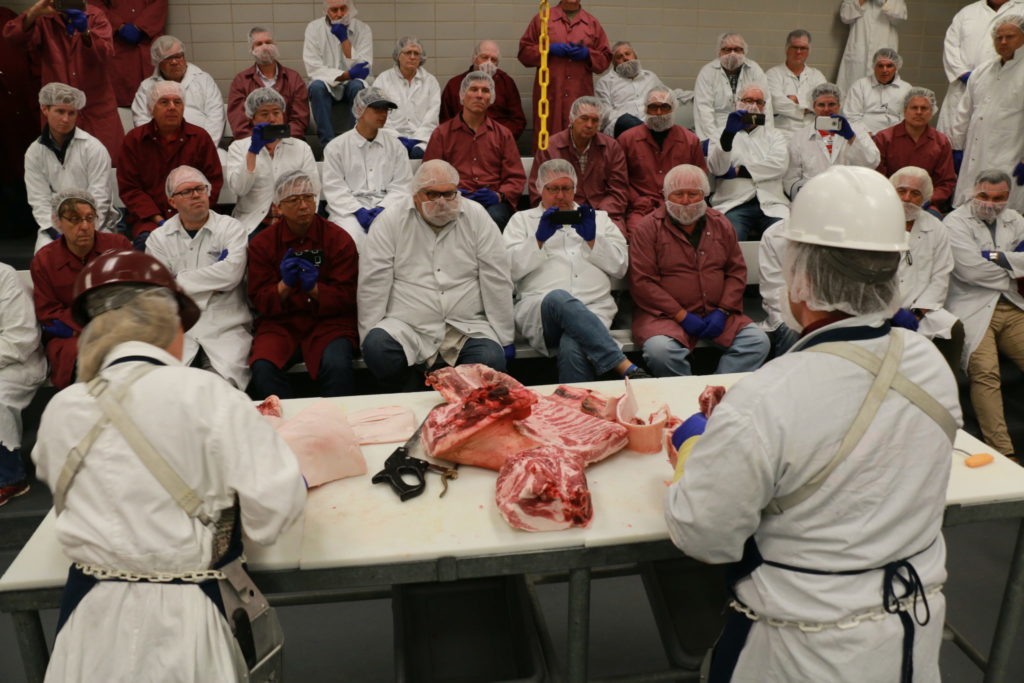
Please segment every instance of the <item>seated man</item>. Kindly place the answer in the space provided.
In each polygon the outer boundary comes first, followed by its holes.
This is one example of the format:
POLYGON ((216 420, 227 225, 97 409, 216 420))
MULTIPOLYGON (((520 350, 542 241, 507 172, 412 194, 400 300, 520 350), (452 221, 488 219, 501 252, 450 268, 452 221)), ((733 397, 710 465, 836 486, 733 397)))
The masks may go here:
POLYGON ((618 140, 626 157, 630 187, 626 225, 628 238, 643 219, 662 205, 663 179, 668 172, 677 165, 692 164, 706 171, 705 155, 696 135, 681 126, 673 124, 673 116, 676 100, 667 88, 660 86, 652 89, 646 96, 646 112, 645 126, 637 126, 623 133, 618 140))
POLYGON ((184 120, 185 102, 181 85, 172 81, 160 81, 150 88, 148 95, 152 120, 130 131, 126 136, 117 165, 117 179, 120 196, 127 211, 126 219, 137 249, 141 250, 150 232, 172 215, 172 208, 167 200, 165 189, 166 178, 172 169, 187 163, 199 169, 212 184, 211 199, 215 202, 223 183, 222 170, 216 147, 208 134, 200 128, 184 120))
POLYGON ((482 71, 493 78, 495 85, 495 102, 487 109, 487 116, 506 127, 516 141, 527 125, 519 91, 513 78, 498 67, 500 60, 500 50, 496 42, 489 40, 482 40, 475 45, 471 66, 464 72, 451 78, 447 83, 442 93, 439 122, 443 123, 458 116, 463 111, 460 92, 463 79, 472 71, 482 71))
POLYGON ((284 66, 278 61, 279 51, 270 30, 262 27, 253 27, 249 32, 249 42, 250 52, 255 59, 255 64, 236 75, 231 83, 228 96, 227 117, 235 140, 251 136, 253 124, 245 106, 247 95, 259 88, 272 88, 280 94, 285 102, 284 117, 288 124, 292 137, 303 138, 310 119, 307 87, 301 75, 296 71, 284 66))
POLYGON ((608 331, 618 308, 611 294, 611 278, 620 279, 627 273, 628 251, 625 238, 605 212, 575 202, 576 170, 565 159, 551 159, 541 164, 535 180, 541 196, 541 206, 514 214, 503 236, 508 250, 516 296, 514 311, 517 332, 544 356, 557 354, 558 382, 590 381, 614 371, 617 377, 643 378, 649 376, 628 360, 608 331), (551 218, 556 211, 579 211, 580 221, 573 224, 557 224, 551 218))
POLYGON ((785 136, 774 128, 747 121, 749 115, 763 114, 767 97, 767 87, 757 83, 748 83, 738 89, 736 109, 727 119, 721 135, 711 141, 707 163, 712 174, 718 177, 712 206, 724 214, 733 226, 740 241, 757 240, 770 225, 789 216, 788 202, 783 191, 782 179, 789 165, 788 146, 785 136))
POLYGON ((43 342, 50 367, 50 381, 58 390, 74 382, 77 354, 77 337, 81 329, 72 319, 71 310, 73 284, 78 274, 90 260, 111 249, 131 249, 130 243, 120 234, 97 232, 95 227, 98 215, 95 201, 86 190, 68 188, 53 197, 53 213, 56 218, 55 224, 63 236, 44 247, 33 257, 30 265, 35 313, 43 332, 43 342))
POLYGON ((569 118, 569 128, 550 137, 548 150, 536 150, 530 177, 530 204, 536 204, 540 199, 542 185, 536 183, 538 168, 545 161, 555 158, 567 160, 574 167, 577 179, 575 201, 607 213, 613 222, 625 232, 625 216, 629 195, 629 185, 625 156, 618 142, 605 134, 598 132, 605 108, 604 103, 596 97, 584 96, 576 100, 571 107, 569 118))
POLYGON ((59 231, 53 227, 52 202, 54 195, 66 188, 84 188, 91 194, 97 205, 97 230, 112 231, 117 219, 117 214, 112 205, 111 182, 111 159, 106 149, 98 139, 76 126, 79 111, 85 106, 85 93, 64 83, 51 82, 41 88, 39 92, 40 109, 46 122, 38 139, 32 142, 25 153, 24 177, 28 200, 38 228, 35 252, 59 237, 59 231))
POLYGON ((438 114, 440 106, 440 87, 436 78, 423 67, 427 59, 425 48, 415 36, 404 36, 397 41, 392 55, 396 65, 380 74, 373 84, 381 90, 386 98, 397 104, 397 108, 388 116, 385 129, 396 136, 406 148, 410 159, 422 159, 427 140, 438 124, 438 114))
POLYGON ((863 77, 854 82, 846 96, 845 112, 852 123, 862 123, 872 135, 900 122, 907 94, 912 86, 900 78, 898 72, 904 60, 892 48, 881 48, 875 52, 873 59, 873 75, 863 77))
POLYGON ((304 137, 277 137, 266 133, 267 126, 280 126, 289 123, 286 118, 287 105, 283 96, 274 88, 264 87, 252 91, 245 99, 245 112, 250 122, 250 136, 236 140, 229 146, 225 170, 225 181, 237 197, 232 216, 241 222, 246 235, 251 235, 274 220, 271 209, 276 179, 288 172, 302 170, 315 179, 318 173, 313 153, 304 137))
MULTIPOLYGON (((312 113, 322 148, 336 136, 331 113, 335 106, 340 106, 346 114, 359 90, 365 87, 371 69, 373 41, 371 27, 356 18, 357 11, 352 0, 324 0, 325 17, 311 20, 305 30, 303 48, 303 61, 310 80, 308 91, 312 113)), ((342 133, 350 128, 350 122, 344 121, 342 133)))
POLYGON ((785 255, 789 241, 784 234, 788 219, 773 224, 764 232, 758 246, 759 292, 762 298, 762 308, 767 317, 757 324, 767 335, 771 344, 770 358, 775 358, 787 352, 799 338, 798 331, 790 326, 792 323, 784 274, 785 255))
POLYGON ((929 174, 934 191, 929 203, 940 210, 948 210, 957 180, 953 165, 952 148, 948 138, 929 124, 935 110, 935 95, 931 90, 924 88, 911 88, 907 93, 903 103, 903 121, 874 135, 873 140, 879 151, 881 160, 877 170, 888 177, 905 166, 915 166, 923 169, 929 174))
MULTIPOLYGON (((700 70, 696 79, 694 91, 694 112, 695 132, 702 144, 707 145, 707 141, 718 134, 725 124, 725 120, 734 109, 734 104, 739 88, 750 82, 765 83, 765 74, 759 65, 746 57, 747 43, 740 34, 729 32, 721 35, 718 41, 718 58, 704 65, 700 70)), ((774 112, 770 100, 765 108, 766 115, 773 118, 774 112)))
POLYGON ((866 128, 861 124, 852 124, 840 114, 841 98, 838 88, 834 84, 826 83, 815 88, 812 94, 812 105, 817 118, 805 127, 793 132, 789 145, 789 168, 783 179, 784 189, 792 201, 806 181, 834 165, 852 165, 876 168, 879 162, 879 152, 866 128), (830 117, 831 123, 828 130, 819 130, 817 120, 830 117))
POLYGON ((151 48, 152 62, 155 68, 152 76, 141 82, 132 105, 133 124, 137 127, 149 122, 152 117, 151 102, 148 94, 158 82, 168 81, 180 84, 183 98, 186 104, 184 115, 187 122, 205 130, 216 148, 224 134, 225 118, 223 99, 220 90, 212 76, 195 65, 187 62, 183 43, 173 36, 163 35, 153 41, 151 48))
POLYGON ((509 257, 499 232, 480 204, 459 196, 460 175, 444 160, 428 160, 419 167, 409 187, 412 196, 384 212, 364 241, 359 260, 359 330, 365 362, 385 391, 412 391, 423 388, 423 372, 441 366, 480 362, 503 372, 514 353, 514 327, 509 257))
POLYGON ((650 71, 642 68, 636 52, 628 41, 619 41, 612 46, 612 69, 598 79, 595 85, 595 95, 605 104, 607 116, 603 131, 607 135, 616 138, 630 128, 643 125, 645 114, 645 97, 652 88, 663 85, 657 75, 650 71))
POLYGON ((310 377, 318 383, 319 395, 325 397, 353 394, 352 357, 357 346, 356 291, 358 256, 354 244, 346 231, 316 215, 318 189, 315 179, 302 171, 293 171, 276 179, 274 202, 281 217, 251 240, 248 249, 248 294, 257 315, 250 362, 252 369, 251 395, 259 401, 273 394, 285 399, 293 396, 286 370, 298 362, 304 362, 310 377))
POLYGON ((494 222, 503 231, 525 186, 526 176, 515 141, 509 131, 486 116, 486 111, 495 101, 495 88, 493 79, 485 73, 477 71, 469 74, 463 79, 460 92, 463 109, 460 115, 440 125, 431 136, 423 160, 441 159, 448 162, 457 170, 462 182, 459 189, 466 197, 483 205, 494 222))
POLYGON ((243 282, 246 270, 246 233, 238 220, 210 211, 210 183, 200 171, 187 165, 171 170, 166 182, 168 200, 178 213, 152 233, 146 244, 146 252, 160 260, 169 270, 182 290, 198 305, 201 313, 198 321, 184 335, 183 364, 214 371, 238 389, 244 391, 249 382, 248 354, 252 341, 252 318, 246 298, 243 282))
POLYGON ((1024 274, 1024 216, 1008 207, 1011 178, 1003 170, 982 171, 975 179, 973 199, 950 213, 943 222, 949 231, 954 265, 946 307, 963 322, 965 333, 964 354, 961 361, 970 381, 970 397, 985 441, 1001 453, 1010 457, 1017 453, 1008 433, 1003 406, 999 356, 1003 354, 1024 370, 1024 274))
POLYGON ((394 136, 381 132, 389 116, 389 111, 397 107, 377 87, 361 90, 353 103, 353 112, 356 117, 356 127, 334 139, 324 150, 323 176, 324 194, 328 207, 330 220, 346 230, 359 248, 372 223, 386 207, 402 203, 408 196, 408 188, 412 175, 405 148, 394 136))
POLYGON ((806 64, 810 52, 811 36, 809 32, 797 28, 789 33, 786 40, 786 55, 784 63, 771 67, 765 72, 766 82, 769 90, 774 112, 774 124, 788 139, 792 131, 803 127, 813 122, 814 116, 811 97, 814 88, 827 81, 824 75, 817 69, 806 64))
POLYGON ((706 206, 705 199, 710 189, 704 170, 691 165, 680 165, 666 174, 664 185, 665 205, 643 220, 632 235, 630 253, 630 289, 635 306, 632 327, 634 341, 642 347, 645 363, 655 377, 692 375, 688 356, 699 340, 706 339, 723 351, 716 373, 748 372, 759 368, 769 353, 769 338, 743 312, 743 295, 746 285, 746 267, 734 231, 723 214, 706 206))

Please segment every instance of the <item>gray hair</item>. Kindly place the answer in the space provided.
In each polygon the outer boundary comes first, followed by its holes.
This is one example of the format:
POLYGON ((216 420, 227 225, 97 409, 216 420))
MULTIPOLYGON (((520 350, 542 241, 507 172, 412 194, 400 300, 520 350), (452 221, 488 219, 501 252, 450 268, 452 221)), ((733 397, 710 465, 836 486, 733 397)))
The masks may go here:
POLYGON ((897 273, 901 256, 900 252, 884 252, 832 247, 791 241, 786 248, 786 279, 790 299, 796 302, 803 302, 811 309, 817 311, 841 311, 854 316, 873 314, 891 315, 898 304, 899 284, 897 273))
POLYGON ((574 101, 570 109, 569 120, 570 125, 580 114, 582 108, 587 107, 595 108, 599 118, 603 119, 605 106, 601 100, 594 96, 581 96, 574 101))
POLYGON ((277 178, 274 184, 274 191, 273 204, 280 204, 282 200, 295 195, 306 194, 319 195, 318 181, 301 168, 284 173, 277 178))
POLYGON ((741 34, 737 32, 726 32, 719 35, 717 42, 719 51, 723 47, 726 41, 731 38, 736 38, 742 45, 744 53, 748 52, 748 46, 745 40, 741 34))
POLYGON ((536 189, 539 193, 548 183, 557 178, 564 177, 571 178, 574 188, 578 185, 578 180, 576 172, 571 163, 564 159, 558 158, 552 158, 541 164, 538 170, 535 184, 536 189))
POLYGON ((39 104, 43 106, 68 105, 72 106, 75 110, 80 110, 84 108, 86 104, 86 96, 84 92, 72 86, 58 82, 49 82, 40 89, 38 96, 39 104))
POLYGON ((701 168, 691 164, 682 164, 674 167, 667 173, 663 182, 663 194, 666 198, 674 191, 692 186, 695 182, 697 188, 701 190, 706 197, 710 192, 710 187, 707 175, 701 168))
POLYGON ((1005 25, 1011 25, 1018 29, 1019 31, 1024 32, 1024 15, 1018 14, 1012 14, 997 19, 991 30, 991 36, 994 39, 999 28, 1005 25))
POLYGON ((921 97, 926 98, 929 102, 933 112, 937 109, 936 97, 934 92, 928 88, 920 87, 912 87, 907 93, 904 99, 903 106, 904 111, 908 107, 912 99, 916 97, 921 97))
POLYGON ((449 162, 439 159, 434 159, 422 163, 411 180, 410 189, 411 194, 415 194, 427 187, 439 185, 459 185, 459 173, 449 162))
POLYGON ((482 39, 475 43, 472 57, 474 59, 480 54, 482 46, 486 43, 493 43, 498 50, 499 56, 500 58, 500 46, 498 46, 497 42, 492 39, 482 39))
POLYGON ((672 106, 673 110, 676 108, 676 101, 672 94, 671 90, 664 86, 659 84, 649 89, 645 96, 645 106, 652 102, 652 96, 656 93, 663 93, 667 95, 666 102, 672 106))
POLYGON ((183 89, 178 82, 172 81, 161 80, 154 83, 147 95, 147 101, 148 111, 151 113, 159 100, 163 97, 170 94, 176 94, 184 104, 185 98, 183 89))
POLYGON ((933 182, 929 174, 924 169, 914 166, 907 166, 898 170, 890 176, 890 181, 894 188, 899 189, 899 179, 906 177, 914 178, 920 181, 921 185, 920 190, 926 203, 931 200, 934 190, 933 182))
POLYGON ((253 36, 260 33, 264 33, 269 34, 273 37, 273 32, 269 29, 259 26, 255 26, 250 29, 248 33, 248 38, 249 48, 252 49, 254 40, 253 41, 253 36))
POLYGON ((467 90, 473 82, 486 81, 490 89, 490 103, 493 104, 496 98, 495 84, 493 78, 489 75, 482 71, 476 70, 467 74, 463 79, 460 85, 459 96, 460 103, 461 103, 467 90))
POLYGON ((1008 187, 1012 189, 1011 179, 1008 173, 999 169, 988 169, 980 172, 976 177, 974 184, 974 188, 983 183, 996 185, 1005 183, 1008 187))
POLYGON ((810 33, 803 29, 797 29, 790 31, 786 38, 786 48, 790 45, 794 39, 801 38, 806 38, 808 41, 808 43, 812 42, 812 38, 810 33))
POLYGON ((820 97, 828 95, 835 97, 838 103, 842 104, 842 95, 840 89, 835 84, 829 83, 823 83, 813 88, 811 99, 812 105, 820 97))
POLYGON ((427 61, 427 52, 419 39, 414 36, 403 36, 397 41, 391 57, 398 66, 400 54, 407 46, 414 45, 420 48, 421 53, 420 62, 420 66, 424 66, 427 61))
POLYGON ((184 53, 185 49, 184 43, 179 39, 173 36, 165 34, 159 37, 152 42, 150 52, 152 65, 156 66, 169 56, 175 53, 174 46, 180 46, 180 51, 184 53))
POLYGON ((760 91, 763 99, 768 100, 770 97, 770 92, 765 84, 756 81, 752 81, 743 85, 736 90, 736 97, 737 103, 748 92, 755 89, 760 91))
MULTIPOLYGON (((623 46, 627 46, 633 49, 631 42, 627 41, 618 41, 612 45, 611 49, 611 53, 614 54, 618 48, 623 46)), ((636 52, 634 48, 634 53, 636 52)))
POLYGON ((181 165, 171 170, 168 175, 165 182, 165 194, 169 199, 177 187, 182 184, 188 182, 198 182, 205 185, 208 193, 212 191, 212 185, 205 175, 199 170, 191 166, 185 165, 181 165))
POLYGON ((897 71, 903 66, 903 59, 893 48, 884 47, 877 50, 872 57, 872 67, 877 63, 879 59, 888 59, 895 63, 897 71))
POLYGON ((244 104, 244 108, 246 116, 251 119, 259 108, 266 105, 276 104, 280 107, 283 114, 286 109, 286 103, 282 95, 274 89, 270 87, 263 87, 253 90, 246 98, 244 104))
POLYGON ((51 202, 52 216, 57 217, 67 204, 85 203, 91 206, 95 212, 97 208, 95 199, 89 191, 79 188, 66 188, 51 196, 51 202))

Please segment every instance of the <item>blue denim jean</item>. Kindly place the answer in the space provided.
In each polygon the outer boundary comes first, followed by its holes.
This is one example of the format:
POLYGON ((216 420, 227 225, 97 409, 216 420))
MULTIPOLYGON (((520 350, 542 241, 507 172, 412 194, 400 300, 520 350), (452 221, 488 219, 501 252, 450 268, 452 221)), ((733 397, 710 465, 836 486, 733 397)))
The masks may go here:
POLYGON ((558 382, 576 382, 591 381, 614 368, 626 358, 601 320, 581 302, 564 290, 556 289, 545 295, 541 305, 541 316, 545 342, 549 349, 557 349, 558 382))
POLYGON ((761 209, 756 194, 754 198, 724 213, 733 226, 739 241, 756 241, 760 239, 766 229, 781 219, 776 217, 766 216, 761 209))
MULTIPOLYGON (((382 328, 372 328, 363 341, 363 359, 384 392, 398 392, 424 390, 423 372, 446 365, 442 362, 428 368, 422 364, 409 366, 403 346, 382 328)), ((481 363, 499 371, 506 371, 506 361, 503 348, 497 343, 486 338, 471 338, 465 342, 456 361, 456 365, 471 363, 481 363)))
MULTIPOLYGON (((320 396, 325 397, 350 395, 354 393, 354 383, 352 365, 354 351, 351 342, 344 338, 337 338, 330 342, 325 349, 322 356, 317 380, 320 396)), ((260 359, 253 362, 250 395, 257 400, 262 400, 273 394, 283 399, 293 397, 293 392, 287 370, 293 365, 301 360, 301 355, 297 355, 283 368, 279 368, 268 360, 260 359)))
MULTIPOLYGON (((759 368, 768 356, 770 345, 767 335, 752 322, 740 330, 736 336, 731 346, 714 345, 723 350, 715 374, 750 372, 759 368)), ((674 339, 664 335, 656 335, 645 342, 642 349, 644 359, 650 372, 657 377, 680 376, 691 376, 692 372, 688 358, 690 352, 685 346, 674 339)))
MULTIPOLYGON (((311 83, 308 89, 311 111, 316 125, 318 136, 323 147, 335 137, 332 114, 334 106, 346 105, 346 110, 350 111, 351 105, 357 93, 365 87, 365 83, 359 79, 345 82, 342 99, 336 101, 332 96, 330 90, 323 81, 315 80, 311 83)), ((354 125, 354 121, 346 123, 349 129, 354 125)))
POLYGON ((6 486, 14 484, 26 479, 26 473, 21 455, 20 449, 9 450, 6 446, 0 445, 0 486, 6 486))

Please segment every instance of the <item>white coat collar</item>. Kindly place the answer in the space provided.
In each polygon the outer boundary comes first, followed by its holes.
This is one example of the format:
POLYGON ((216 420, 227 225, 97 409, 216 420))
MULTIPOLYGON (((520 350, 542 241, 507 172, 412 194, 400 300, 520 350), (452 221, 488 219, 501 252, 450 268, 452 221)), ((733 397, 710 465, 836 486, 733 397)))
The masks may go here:
POLYGON ((131 356, 144 356, 158 361, 169 366, 181 366, 182 362, 165 350, 148 343, 137 341, 127 341, 117 345, 110 350, 105 357, 101 369, 106 369, 114 362, 119 359, 131 356))
POLYGON ((923 209, 922 209, 912 227, 911 233, 920 231, 921 232, 929 232, 937 227, 942 228, 942 224, 935 216, 923 209))
MULTIPOLYGON (((205 73, 201 68, 191 63, 187 63, 186 71, 180 83, 182 89, 186 88, 189 83, 200 75, 205 73)), ((164 81, 169 79, 165 79, 157 66, 154 69, 153 77, 155 81, 164 81)))
POLYGON ((871 314, 851 317, 831 323, 820 328, 801 338, 791 347, 790 352, 796 352, 807 346, 811 341, 820 335, 825 332, 847 327, 881 327, 886 321, 880 313, 871 314))

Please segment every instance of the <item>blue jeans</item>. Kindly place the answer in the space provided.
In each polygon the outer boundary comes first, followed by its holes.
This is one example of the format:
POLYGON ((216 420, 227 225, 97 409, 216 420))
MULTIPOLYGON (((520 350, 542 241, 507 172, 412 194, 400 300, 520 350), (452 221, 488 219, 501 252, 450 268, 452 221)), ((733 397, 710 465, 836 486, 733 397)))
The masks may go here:
POLYGON ((550 349, 557 348, 558 381, 563 383, 591 381, 616 367, 625 357, 601 320, 581 302, 564 290, 556 289, 546 294, 541 304, 541 315, 545 344, 550 349))
MULTIPOLYGON (((715 374, 750 372, 760 367, 766 359, 770 349, 770 343, 766 334, 754 324, 750 323, 739 331, 730 347, 714 344, 723 351, 715 374)), ((656 377, 679 376, 691 376, 692 372, 688 359, 689 351, 685 346, 674 339, 664 335, 656 335, 645 342, 642 349, 644 359, 651 373, 656 377)))
POLYGON ((799 338, 799 334, 787 326, 783 323, 775 330, 768 333, 772 346, 770 357, 775 358, 785 354, 795 343, 799 338))
POLYGON ((631 114, 623 114, 616 120, 613 133, 614 133, 613 137, 618 138, 621 134, 630 129, 637 126, 643 125, 644 121, 637 117, 631 114))
MULTIPOLYGON (((322 354, 317 381, 321 397, 325 397, 350 395, 354 393, 354 384, 352 362, 354 351, 351 342, 344 338, 337 338, 330 342, 322 354)), ((293 393, 287 370, 301 359, 301 354, 297 354, 284 368, 279 368, 267 359, 258 359, 251 365, 252 373, 250 393, 255 400, 262 400, 273 394, 283 399, 292 397, 293 393)))
MULTIPOLYGON (((332 117, 334 106, 344 106, 346 112, 351 112, 351 105, 357 93, 365 87, 364 81, 356 79, 345 81, 342 100, 335 100, 332 96, 330 90, 323 81, 315 80, 311 83, 308 90, 311 111, 316 125, 318 136, 323 147, 335 137, 332 117)), ((354 121, 346 122, 346 131, 354 125, 354 121)))
MULTIPOLYGON (((446 365, 442 360, 429 369, 423 364, 409 366, 407 362, 404 347, 388 333, 380 328, 372 328, 363 341, 363 357, 366 364, 379 383, 382 390, 388 392, 421 391, 425 389, 423 382, 423 373, 446 365)), ((470 338, 465 342, 455 364, 482 363, 496 370, 505 371, 506 365, 504 351, 500 345, 491 340, 483 338, 470 338)))
POLYGON ((498 202, 485 208, 488 214, 497 225, 499 229, 503 232, 514 212, 513 208, 508 202, 498 202))
POLYGON ((733 226, 739 241, 754 241, 759 240, 766 229, 773 224, 782 219, 775 217, 766 216, 761 209, 756 194, 754 198, 724 213, 733 226))
POLYGON ((19 447, 11 450, 0 444, 0 486, 5 486, 12 485, 26 479, 27 478, 19 447))

